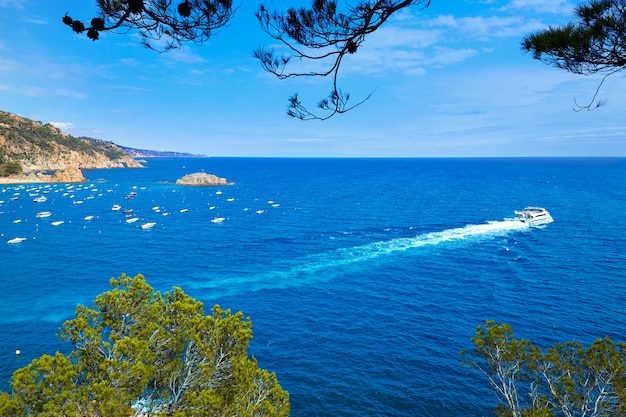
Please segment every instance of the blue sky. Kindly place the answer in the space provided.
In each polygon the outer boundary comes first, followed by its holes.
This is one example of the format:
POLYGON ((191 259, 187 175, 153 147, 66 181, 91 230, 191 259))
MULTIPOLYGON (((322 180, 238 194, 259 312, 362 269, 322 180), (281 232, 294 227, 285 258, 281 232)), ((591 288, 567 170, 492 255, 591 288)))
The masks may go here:
MULTIPOLYGON (((214 156, 348 157, 598 156, 626 156, 626 80, 619 74, 608 79, 599 93, 606 105, 594 111, 573 112, 574 104, 590 101, 600 78, 574 75, 534 60, 519 47, 525 33, 571 20, 575 3, 561 0, 432 0, 430 8, 410 7, 369 38, 358 52, 344 61, 339 86, 357 101, 373 92, 371 99, 347 114, 324 121, 299 121, 286 116, 287 97, 297 91, 302 101, 312 107, 331 90, 331 79, 318 78, 281 81, 264 72, 251 53, 260 46, 273 46, 272 40, 261 31, 253 14, 262 0, 243 0, 233 22, 203 46, 188 45, 179 50, 161 54, 143 48, 135 35, 103 34, 97 43, 76 35, 60 21, 65 13, 88 22, 95 14, 95 0, 0 0, 0 109, 57 126, 71 135, 95 137, 131 147, 198 153, 214 156)), ((269 6, 308 5, 309 1, 275 0, 269 6)))

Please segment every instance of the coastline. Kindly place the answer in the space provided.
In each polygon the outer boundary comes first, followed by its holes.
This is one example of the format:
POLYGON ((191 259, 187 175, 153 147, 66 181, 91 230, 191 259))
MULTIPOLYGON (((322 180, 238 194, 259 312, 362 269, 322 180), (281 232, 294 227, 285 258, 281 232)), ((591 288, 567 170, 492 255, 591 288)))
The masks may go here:
MULTIPOLYGON (((40 171, 32 171, 18 175, 14 175, 5 177, 0 177, 0 185, 23 184, 50 183, 79 183, 87 181, 80 168, 69 168, 56 170, 53 174, 45 174, 40 171)), ((143 168, 143 166, 138 162, 136 166, 128 167, 126 168, 143 168)), ((113 167, 101 167, 104 169, 113 167)))

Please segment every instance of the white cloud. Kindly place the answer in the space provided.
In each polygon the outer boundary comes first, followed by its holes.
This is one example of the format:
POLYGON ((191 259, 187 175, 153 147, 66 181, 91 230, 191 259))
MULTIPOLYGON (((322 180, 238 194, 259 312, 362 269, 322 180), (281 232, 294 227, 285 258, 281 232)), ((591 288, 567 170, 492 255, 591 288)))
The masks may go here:
POLYGON ((505 11, 513 9, 522 10, 527 12, 546 13, 566 15, 571 15, 575 6, 567 0, 512 0, 510 4, 501 9, 505 11))
POLYGON ((65 131, 70 130, 74 128, 74 124, 71 122, 65 122, 51 121, 50 124, 55 127, 63 131, 65 131))
POLYGON ((20 0, 0 0, 0 8, 5 8, 12 7, 20 9, 24 7, 24 1, 20 0))
POLYGON ((68 97, 79 99, 83 99, 88 98, 86 94, 82 92, 63 88, 57 88, 52 91, 52 94, 57 96, 68 97))
MULTIPOLYGON (((536 19, 534 15, 523 16, 518 13, 487 16, 457 16, 449 14, 442 14, 426 20, 420 15, 407 13, 403 13, 402 18, 397 19, 370 35, 355 56, 346 57, 342 70, 346 73, 356 73, 379 74, 390 72, 406 74, 424 74, 429 66, 442 66, 455 64, 465 61, 482 53, 491 53, 495 48, 491 45, 480 47, 477 42, 483 43, 492 42, 497 39, 515 39, 518 43, 525 34, 544 28, 545 24, 536 19)), ((521 7, 532 0, 517 0, 516 6, 521 7)), ((550 5, 555 6, 554 0, 550 5)))
POLYGON ((476 55, 477 55, 478 51, 474 49, 457 49, 442 47, 434 47, 434 54, 427 60, 429 64, 438 65, 451 64, 461 62, 466 60, 476 55))

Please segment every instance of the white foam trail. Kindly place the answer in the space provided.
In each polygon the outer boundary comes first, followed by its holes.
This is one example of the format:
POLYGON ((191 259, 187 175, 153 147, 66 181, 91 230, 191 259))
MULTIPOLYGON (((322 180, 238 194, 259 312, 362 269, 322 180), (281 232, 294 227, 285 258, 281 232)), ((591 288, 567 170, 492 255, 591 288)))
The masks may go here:
POLYGON ((342 264, 355 263, 402 251, 428 246, 433 246, 442 244, 462 242, 473 242, 507 235, 512 232, 519 231, 528 230, 528 225, 518 221, 510 220, 504 220, 502 221, 492 221, 485 224, 475 225, 469 225, 459 228, 450 229, 439 232, 434 232, 422 234, 412 238, 398 238, 386 241, 376 242, 361 246, 339 249, 337 252, 341 259, 332 263, 335 265, 342 264))
MULTIPOLYGON (((259 275, 239 276, 229 284, 244 285, 247 289, 277 288, 302 285, 314 281, 325 281, 331 279, 338 274, 342 273, 342 266, 355 264, 399 252, 423 247, 441 245, 462 245, 509 235, 510 233, 529 230, 528 224, 513 220, 502 220, 476 225, 468 225, 463 227, 422 234, 409 238, 397 238, 385 241, 373 242, 365 245, 338 249, 334 252, 314 254, 304 259, 279 261, 271 270, 259 275), (332 270, 337 273, 328 273, 332 270)), ((214 288, 220 286, 217 282, 209 286, 214 288)))

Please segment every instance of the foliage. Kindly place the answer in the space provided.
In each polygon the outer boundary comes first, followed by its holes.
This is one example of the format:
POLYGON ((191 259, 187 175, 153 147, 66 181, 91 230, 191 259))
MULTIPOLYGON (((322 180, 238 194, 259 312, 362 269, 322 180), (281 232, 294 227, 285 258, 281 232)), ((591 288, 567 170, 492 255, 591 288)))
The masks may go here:
POLYGON ((578 341, 558 343, 544 351, 527 340, 516 340, 510 325, 487 321, 485 326, 477 326, 476 336, 472 338, 474 350, 462 352, 463 364, 474 368, 487 377, 496 394, 498 402, 496 412, 497 416, 518 417, 581 417, 585 416, 592 417, 625 415, 626 409, 626 344, 616 344, 608 338, 598 339, 585 349, 578 341))
POLYGON ((72 19, 68 14, 63 17, 63 22, 79 34, 85 32, 88 38, 94 41, 99 39, 99 33, 123 28, 126 32, 132 29, 138 30, 144 44, 147 48, 163 51, 179 47, 186 41, 202 44, 210 38, 214 31, 226 25, 231 19, 234 13, 232 0, 183 0, 177 3, 167 0, 97 0, 99 16, 92 18, 88 27, 82 21, 72 19))
MULTIPOLYGON (((92 156, 101 154, 113 161, 129 156, 121 148, 112 142, 84 137, 75 137, 64 133, 52 125, 30 120, 7 112, 0 111, 0 137, 4 136, 6 140, 6 147, 0 145, 0 164, 15 161, 32 161, 36 156, 57 154, 65 154, 69 151, 74 151, 92 156)), ((0 175, 6 175, 21 172, 21 167, 13 165, 5 166, 0 166, 0 175)))
POLYGON ((94 149, 100 152, 110 159, 113 160, 129 155, 119 146, 110 141, 108 141, 86 137, 81 137, 76 139, 82 143, 87 148, 94 149))
MULTIPOLYGON (((531 52, 533 57, 545 63, 573 73, 586 75, 600 73, 607 76, 626 69, 626 0, 590 0, 589 3, 577 6, 575 10, 576 20, 560 27, 551 27, 526 36, 522 45, 525 50, 531 52)), ((578 106, 584 108, 591 108, 596 96, 588 106, 578 106)))
POLYGON ((217 304, 207 316, 202 303, 190 297, 178 287, 162 295, 149 286, 142 275, 131 277, 124 275, 111 280, 112 290, 97 296, 92 307, 78 305, 75 318, 64 323, 59 336, 73 344, 74 349, 68 356, 58 353, 54 356, 45 355, 14 373, 11 383, 12 393, 0 394, 0 415, 24 416, 77 416, 128 417, 133 415, 156 416, 289 416, 289 396, 279 385, 275 374, 259 368, 255 358, 248 357, 247 349, 252 335, 250 318, 244 319, 242 313, 222 310, 217 304))
POLYGON ((18 162, 9 161, 7 163, 0 165, 0 176, 9 176, 19 174, 22 172, 21 164, 18 162))
MULTIPOLYGON (((305 76, 333 76, 332 90, 329 95, 318 103, 318 108, 327 112, 325 116, 320 116, 308 110, 298 98, 297 93, 290 97, 287 115, 303 120, 315 119, 324 120, 336 114, 345 113, 367 100, 370 96, 355 104, 349 103, 350 95, 338 89, 338 74, 344 55, 356 53, 368 35, 379 29, 393 14, 407 7, 415 5, 429 6, 431 0, 357 0, 354 5, 347 4, 342 12, 335 0, 313 0, 311 8, 289 8, 284 12, 271 11, 262 4, 256 13, 262 29, 272 38, 286 47, 290 55, 279 55, 272 49, 260 48, 253 54, 260 62, 263 69, 281 79, 305 76), (293 57, 301 61, 323 62, 327 67, 321 71, 303 72, 287 72, 286 67, 293 57)), ((66 15, 62 19, 76 34, 86 32, 89 39, 98 40, 100 32, 111 31, 121 28, 138 30, 147 48, 164 51, 182 46, 183 42, 202 44, 210 39, 216 30, 226 25, 232 18, 235 11, 231 0, 182 0, 178 3, 164 0, 98 0, 98 16, 93 18, 89 26, 66 15)))

